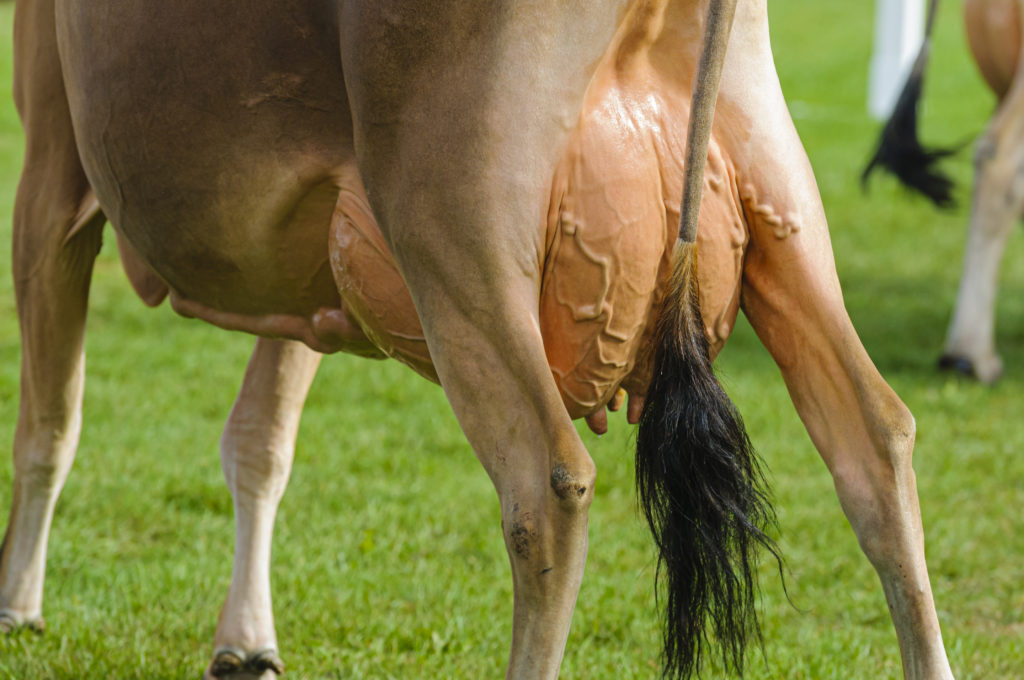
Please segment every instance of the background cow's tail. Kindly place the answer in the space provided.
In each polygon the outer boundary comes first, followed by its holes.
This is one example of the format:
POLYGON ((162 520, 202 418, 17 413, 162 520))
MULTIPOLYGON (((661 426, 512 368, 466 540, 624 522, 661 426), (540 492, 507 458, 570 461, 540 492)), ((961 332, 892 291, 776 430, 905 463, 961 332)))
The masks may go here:
POLYGON ((930 53, 931 35, 939 0, 931 0, 927 20, 924 41, 892 114, 882 130, 876 152, 864 170, 861 177, 862 185, 866 185, 868 177, 877 166, 894 174, 902 184, 923 194, 940 207, 946 208, 954 206, 953 192, 954 182, 937 166, 940 160, 956 151, 956 149, 922 147, 918 134, 918 106, 922 91, 924 73, 930 53))
POLYGON ((710 2, 704 50, 695 80, 689 132, 679 239, 674 254, 674 268, 656 324, 654 374, 645 401, 637 439, 636 472, 639 502, 652 530, 659 552, 659 579, 664 585, 664 675, 673 678, 687 677, 699 669, 702 653, 708 642, 707 623, 720 645, 725 666, 741 671, 744 645, 750 631, 759 636, 755 609, 755 558, 759 543, 778 555, 765 529, 774 519, 758 464, 738 413, 713 374, 708 344, 698 304, 695 241, 703 175, 719 79, 736 0, 710 2))

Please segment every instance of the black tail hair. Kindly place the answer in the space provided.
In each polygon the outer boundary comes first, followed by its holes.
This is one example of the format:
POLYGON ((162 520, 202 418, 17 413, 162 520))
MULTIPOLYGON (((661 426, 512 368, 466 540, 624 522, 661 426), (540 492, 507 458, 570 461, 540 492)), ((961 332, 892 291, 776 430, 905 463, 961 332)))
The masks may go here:
POLYGON ((861 186, 866 188, 869 176, 877 166, 893 174, 905 186, 924 195, 941 208, 951 208, 955 206, 953 195, 954 181, 937 166, 942 159, 956 152, 960 148, 926 148, 921 144, 918 133, 918 113, 924 75, 930 53, 931 34, 939 0, 931 0, 924 40, 892 114, 882 130, 875 153, 861 175, 861 186))
POLYGON ((676 246, 675 269, 657 322, 654 375, 647 394, 637 437, 636 480, 641 506, 651 528, 659 551, 658 581, 667 581, 664 605, 664 677, 685 678, 700 670, 702 653, 709 642, 705 626, 707 620, 720 645, 724 666, 742 674, 744 646, 750 633, 761 641, 755 606, 757 547, 762 545, 779 561, 778 548, 765 531, 776 524, 764 479, 739 414, 714 375, 697 298, 695 244, 679 241, 676 246))

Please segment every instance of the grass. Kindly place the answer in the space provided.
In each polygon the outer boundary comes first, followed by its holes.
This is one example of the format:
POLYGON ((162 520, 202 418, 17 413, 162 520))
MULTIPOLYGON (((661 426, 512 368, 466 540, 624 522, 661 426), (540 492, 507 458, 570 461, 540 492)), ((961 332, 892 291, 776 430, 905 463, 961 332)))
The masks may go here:
MULTIPOLYGON (((884 180, 875 179, 869 197, 861 193, 856 179, 877 130, 863 112, 872 19, 870 3, 772 1, 773 44, 784 89, 817 174, 831 226, 837 263, 851 314, 872 357, 918 418, 917 470, 933 584, 952 664, 959 679, 1024 677, 1024 538, 1018 514, 1024 495, 1024 429, 1018 425, 1024 395, 1024 260, 1020 237, 1011 240, 1002 277, 998 339, 1007 367, 1003 381, 989 389, 934 372, 957 283, 967 208, 943 215, 884 180)), ((511 590, 494 493, 458 428, 440 390, 398 365, 338 356, 324 361, 305 411, 292 478, 280 512, 274 552, 274 596, 280 642, 291 678, 500 678, 510 636, 511 590)), ((49 547, 45 635, 19 634, 0 641, 0 678, 186 678, 201 674, 230 574, 233 523, 217 455, 218 433, 238 387, 252 339, 177 318, 167 307, 149 311, 136 301, 119 270, 109 236, 94 279, 89 322, 85 426, 77 460, 59 504, 49 547)), ((762 578, 765 660, 752 653, 748 678, 875 679, 901 675, 896 641, 879 585, 837 504, 830 478, 797 419, 777 370, 748 327, 741 322, 718 367, 771 471, 793 608, 767 565, 762 578)), ((647 530, 637 515, 632 487, 631 430, 617 417, 608 436, 583 435, 600 470, 590 527, 591 551, 562 671, 563 678, 651 678, 657 675, 658 638, 652 593, 653 557, 647 530)), ((993 105, 967 56, 956 6, 944 3, 926 93, 924 136, 935 141, 964 140, 980 131, 993 105)), ((21 152, 20 131, 9 99, 0 102, 0 402, 0 449, 10 450, 17 407, 18 336, 9 271, 10 217, 21 152)), ((0 6, 0 90, 9 91, 11 6, 0 6)), ((970 154, 966 150, 949 163, 961 186, 970 186, 970 154)), ((0 508, 10 504, 11 465, 0 461, 0 508)))

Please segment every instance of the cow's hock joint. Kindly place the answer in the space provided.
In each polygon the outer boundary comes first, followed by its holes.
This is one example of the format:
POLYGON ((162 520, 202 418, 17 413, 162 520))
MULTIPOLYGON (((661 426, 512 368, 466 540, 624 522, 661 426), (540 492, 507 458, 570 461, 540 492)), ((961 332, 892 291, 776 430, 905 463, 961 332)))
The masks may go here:
POLYGON ((582 497, 586 494, 588 487, 577 480, 569 471, 564 464, 558 463, 553 466, 550 478, 551 487, 559 499, 566 500, 575 497, 582 497))

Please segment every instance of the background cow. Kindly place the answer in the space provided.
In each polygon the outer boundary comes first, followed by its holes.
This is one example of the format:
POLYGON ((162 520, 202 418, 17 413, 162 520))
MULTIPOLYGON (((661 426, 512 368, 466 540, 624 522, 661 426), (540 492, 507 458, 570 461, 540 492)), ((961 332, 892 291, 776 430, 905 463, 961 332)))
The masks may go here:
MULTIPOLYGON (((983 135, 979 138, 974 152, 975 177, 962 277, 940 365, 990 384, 1000 377, 1004 366, 995 346, 995 307, 1000 263, 1011 228, 1024 212, 1024 187, 1019 180, 1024 163, 1024 85, 1018 77, 1024 16, 1020 0, 966 0, 963 7, 966 32, 971 53, 987 85, 998 98, 998 105, 983 135)), ((927 39, 898 106, 885 130, 875 159, 865 172, 865 178, 875 165, 890 170, 909 187, 921 192, 942 208, 953 205, 952 180, 935 165, 952 150, 922 148, 917 139, 916 115, 929 48, 927 39)), ((931 35, 937 2, 933 0, 926 34, 931 35)))

